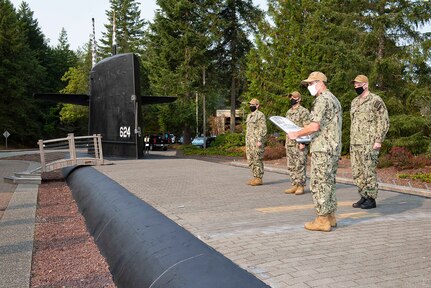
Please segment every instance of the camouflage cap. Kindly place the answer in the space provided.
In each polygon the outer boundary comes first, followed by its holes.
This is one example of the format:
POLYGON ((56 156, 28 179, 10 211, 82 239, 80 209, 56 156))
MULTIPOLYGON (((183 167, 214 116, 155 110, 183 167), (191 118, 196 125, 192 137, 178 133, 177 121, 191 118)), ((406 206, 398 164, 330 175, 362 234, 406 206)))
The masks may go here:
POLYGON ((301 98, 301 94, 297 91, 293 91, 295 92, 291 92, 288 96, 290 97, 301 98))
POLYGON ((250 100, 249 104, 256 105, 260 105, 259 100, 255 98, 251 99, 253 100, 250 100))
POLYGON ((363 83, 368 83, 368 77, 364 75, 357 75, 355 79, 351 81, 352 83, 356 82, 363 83))
POLYGON ((327 78, 322 72, 318 71, 314 71, 309 75, 307 79, 301 81, 301 84, 304 85, 308 85, 308 83, 319 80, 323 82, 327 82, 327 78))

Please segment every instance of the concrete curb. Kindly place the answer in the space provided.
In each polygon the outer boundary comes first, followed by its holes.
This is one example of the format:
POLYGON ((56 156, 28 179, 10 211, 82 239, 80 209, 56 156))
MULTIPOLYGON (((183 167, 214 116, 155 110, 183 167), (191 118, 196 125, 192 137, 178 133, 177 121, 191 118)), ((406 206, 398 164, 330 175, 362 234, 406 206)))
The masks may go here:
MULTIPOLYGON (((35 223, 38 189, 38 185, 32 184, 19 184, 16 188, 5 212, 0 221, 0 269, 1 273, 0 282, 0 287, 16 288, 29 287, 30 283, 32 255, 33 247, 35 223)), ((34 163, 25 161, 29 164, 27 171, 31 170, 34 163)))
MULTIPOLYGON (((431 191, 429 190, 411 187, 395 185, 386 183, 378 182, 379 189, 391 192, 396 192, 406 194, 419 196, 429 198, 431 198, 431 191)), ((342 177, 337 176, 336 179, 337 183, 339 183, 351 185, 355 185, 353 179, 342 177)), ((265 166, 265 171, 267 171, 282 174, 286 174, 287 176, 287 171, 284 169, 277 168, 265 166)), ((248 168, 247 164, 234 161, 227 164, 238 167, 248 168)))

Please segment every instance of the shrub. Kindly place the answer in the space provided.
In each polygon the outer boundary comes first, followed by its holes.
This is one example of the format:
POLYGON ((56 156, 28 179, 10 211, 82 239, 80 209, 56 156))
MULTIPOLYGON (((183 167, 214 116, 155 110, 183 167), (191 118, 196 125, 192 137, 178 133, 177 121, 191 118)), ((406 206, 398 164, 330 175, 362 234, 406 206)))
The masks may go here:
POLYGON ((266 147, 273 147, 284 146, 285 140, 285 138, 278 137, 273 135, 269 135, 267 138, 266 145, 266 147))
POLYGON ((407 149, 411 152, 416 155, 426 153, 427 149, 428 148, 430 144, 430 140, 426 138, 421 134, 423 133, 417 133, 408 137, 401 137, 393 140, 392 142, 392 146, 395 147, 403 147, 407 149))
POLYGON ((431 166, 431 159, 427 158, 426 155, 421 154, 421 155, 414 156, 407 148, 403 147, 392 147, 389 153, 385 155, 380 156, 378 166, 378 168, 381 168, 393 166, 399 170, 417 168, 422 168, 426 166, 431 166))
POLYGON ((393 165, 393 163, 389 154, 386 154, 379 157, 378 166, 376 167, 380 168, 384 168, 389 167, 393 165))
POLYGON ((272 146, 268 146, 265 148, 263 160, 271 160, 278 159, 282 158, 286 156, 286 150, 284 146, 280 144, 272 146))
POLYGON ((191 145, 182 145, 177 148, 180 150, 182 150, 185 155, 215 155, 222 156, 239 157, 243 157, 244 153, 243 149, 240 148, 242 147, 232 147, 228 149, 222 149, 218 147, 214 147, 212 146, 205 149, 201 148, 191 145))
POLYGON ((431 183, 431 173, 417 173, 415 174, 399 174, 398 177, 403 179, 407 179, 418 180, 429 183, 431 183))
POLYGON ((413 160, 413 155, 407 148, 403 147, 395 147, 397 146, 393 147, 392 148, 389 155, 394 167, 398 169, 398 170, 407 169, 415 167, 415 164, 413 160))
POLYGON ((399 115, 394 115, 390 117, 390 125, 387 137, 391 139, 395 139, 411 137, 413 135, 418 134, 422 134, 423 127, 425 126, 427 122, 426 118, 422 117, 418 117, 418 115, 414 115, 398 114, 399 115))
POLYGON ((234 147, 240 147, 245 145, 245 139, 244 134, 234 133, 229 132, 225 134, 218 135, 215 140, 212 144, 213 147, 217 147, 227 149, 234 147))
POLYGON ((428 146, 426 153, 427 154, 425 154, 428 159, 431 159, 431 142, 428 146))
POLYGON ((427 158, 426 155, 421 154, 421 155, 414 156, 413 162, 415 163, 415 167, 418 168, 422 168, 426 166, 430 166, 431 164, 431 159, 427 158))

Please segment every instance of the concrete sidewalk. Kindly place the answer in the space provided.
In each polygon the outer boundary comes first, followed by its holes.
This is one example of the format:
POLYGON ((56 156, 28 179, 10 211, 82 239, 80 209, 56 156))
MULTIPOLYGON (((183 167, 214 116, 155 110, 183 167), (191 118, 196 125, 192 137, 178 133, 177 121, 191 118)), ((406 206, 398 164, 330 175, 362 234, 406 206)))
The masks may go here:
POLYGON ((35 220, 35 216, 37 201, 38 185, 21 184, 17 185, 8 184, 4 182, 3 177, 9 176, 16 172, 20 172, 33 169, 35 165, 34 163, 25 161, 0 160, 0 192, 3 197, 9 196, 7 206, 0 219, 0 287, 16 288, 29 287, 30 283, 30 278, 35 220))
POLYGON ((112 166, 100 166, 95 168, 108 176, 241 266, 273 287, 431 287, 431 199, 411 195, 385 191, 379 193, 377 209, 365 210, 352 208, 351 204, 359 199, 354 185, 337 184, 338 209, 337 213, 338 227, 329 233, 305 231, 303 224, 315 217, 310 192, 300 196, 283 194, 283 190, 290 185, 286 175, 269 171, 265 173, 263 186, 252 187, 244 184, 251 177, 250 170, 239 167, 190 159, 151 155, 146 160, 118 161, 112 166))

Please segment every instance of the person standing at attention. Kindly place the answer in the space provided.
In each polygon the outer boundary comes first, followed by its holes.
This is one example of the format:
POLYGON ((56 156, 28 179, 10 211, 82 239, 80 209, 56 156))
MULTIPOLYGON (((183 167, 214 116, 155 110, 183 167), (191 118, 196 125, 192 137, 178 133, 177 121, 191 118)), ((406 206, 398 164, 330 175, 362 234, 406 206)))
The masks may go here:
POLYGON ((376 171, 380 149, 389 128, 389 118, 387 109, 382 99, 377 95, 369 91, 369 83, 368 78, 364 75, 358 75, 352 82, 354 85, 355 90, 358 95, 351 103, 350 115, 351 119, 350 138, 350 150, 352 173, 354 180, 361 198, 351 206, 355 208, 369 209, 376 208, 376 200, 378 192, 378 188, 376 171))
POLYGON ((264 150, 264 146, 266 139, 267 132, 266 119, 264 114, 259 110, 260 104, 257 99, 253 99, 249 102, 249 106, 251 113, 248 114, 246 121, 246 154, 248 165, 252 169, 253 178, 248 181, 247 184, 253 186, 257 186, 263 184, 262 180, 264 172, 263 158, 264 150))
MULTIPOLYGON (((304 194, 304 190, 306 183, 306 171, 308 148, 305 144, 289 139, 288 135, 286 135, 286 148, 287 168, 291 181, 292 187, 285 190, 285 194, 292 194, 299 195, 304 194)), ((286 117, 298 126, 302 128, 310 122, 309 120, 310 114, 308 110, 301 105, 301 94, 297 91, 295 91, 289 94, 291 107, 286 113, 286 117)))
POLYGON ((317 215, 316 219, 310 222, 304 223, 307 230, 328 232, 337 225, 336 221, 335 212, 337 208, 337 202, 335 192, 335 178, 338 166, 338 163, 341 152, 342 109, 339 101, 326 87, 327 78, 322 72, 317 71, 310 73, 309 77, 300 83, 306 85, 311 95, 315 97, 310 116, 310 123, 300 130, 296 132, 287 133, 290 139, 294 140, 302 136, 311 135, 312 139, 310 145, 311 161, 310 188, 317 215))

